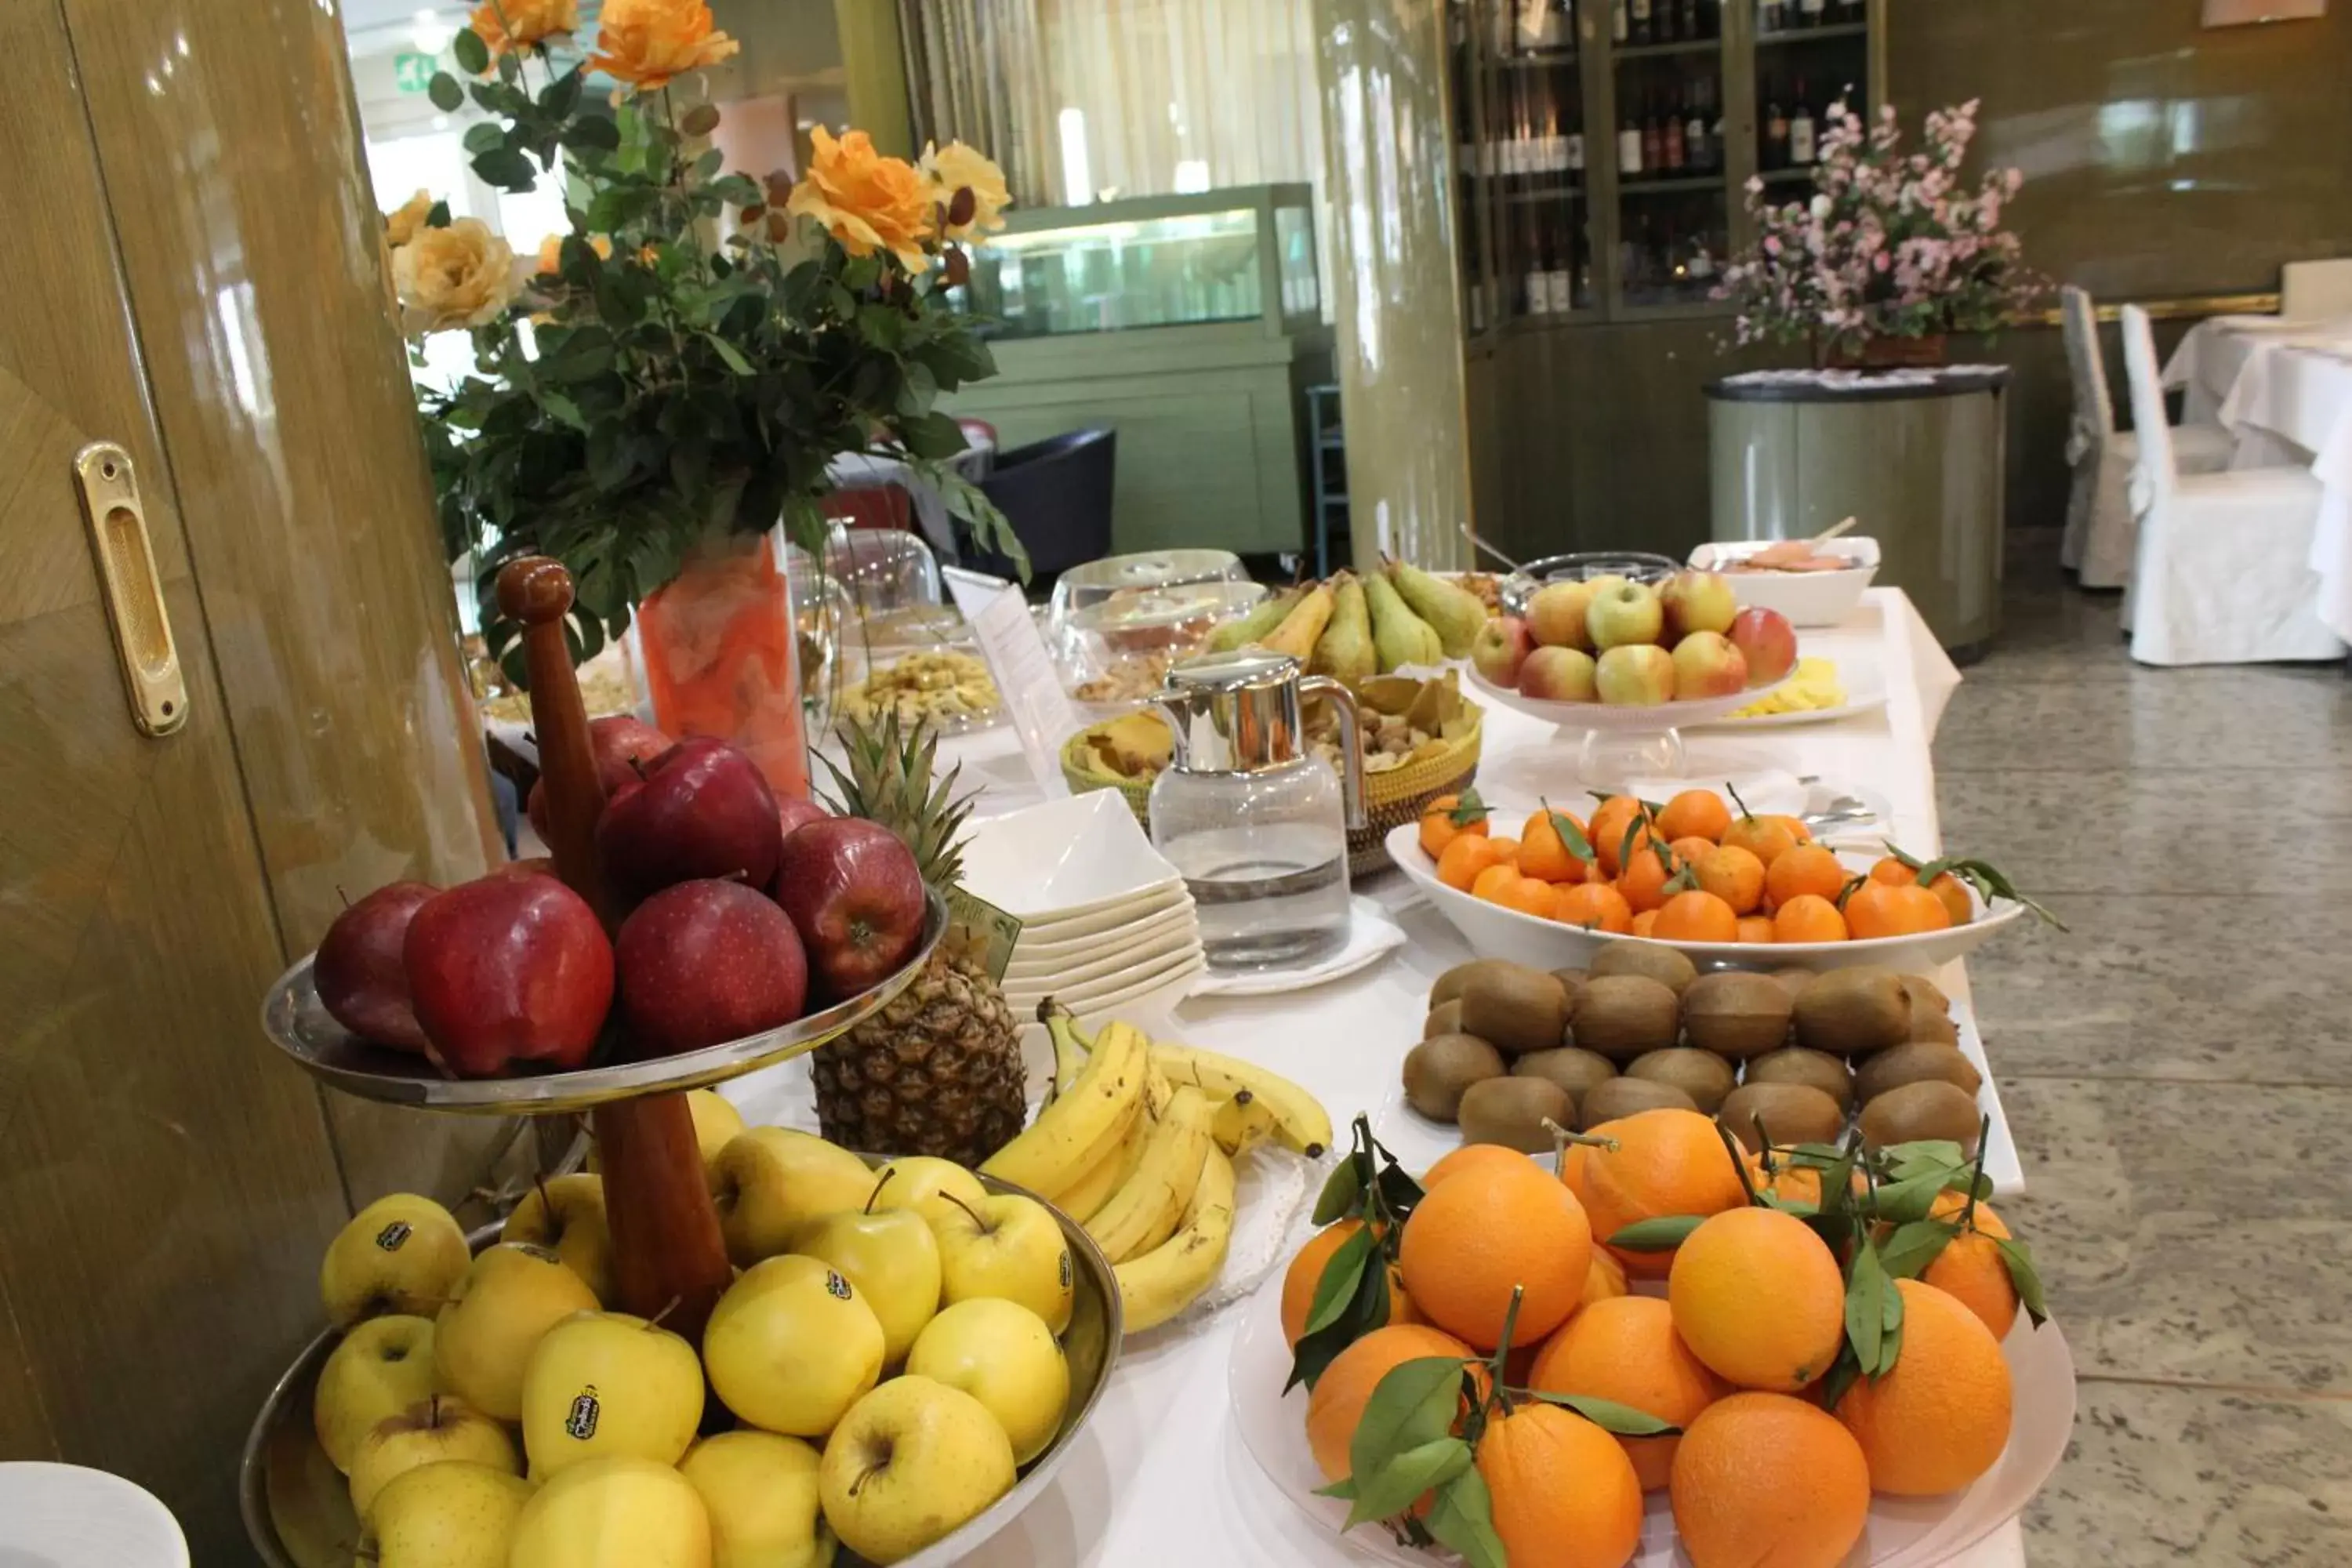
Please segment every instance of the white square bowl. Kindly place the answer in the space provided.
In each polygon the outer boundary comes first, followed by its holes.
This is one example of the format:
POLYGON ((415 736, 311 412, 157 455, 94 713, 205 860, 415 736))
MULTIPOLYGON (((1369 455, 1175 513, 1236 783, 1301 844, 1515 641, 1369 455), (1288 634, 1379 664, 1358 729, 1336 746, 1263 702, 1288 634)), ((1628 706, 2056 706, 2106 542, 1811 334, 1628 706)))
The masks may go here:
MULTIPOLYGON (((1849 536, 1831 541, 1818 549, 1820 553, 1837 556, 1854 563, 1849 570, 1817 573, 1727 573, 1739 605, 1778 610, 1796 627, 1826 627, 1840 625, 1853 613, 1882 562, 1876 540, 1849 536)), ((1701 544, 1692 552, 1688 563, 1696 569, 1718 571, 1778 542, 1757 540, 1701 544)))
POLYGON ((1094 791, 1045 803, 973 824, 963 848, 963 885, 971 894, 1026 921, 1042 923, 1112 908, 1181 879, 1175 868, 1154 849, 1124 798, 1117 791, 1094 791))
POLYGON ((1200 937, 1196 922, 1190 920, 1133 938, 1124 931, 1108 934, 1090 954, 1075 954, 1055 963, 1023 968, 1016 964, 1009 968, 1001 985, 1009 998, 1018 994, 1033 1000, 1045 994, 1073 989, 1122 974, 1140 975, 1160 966, 1171 956, 1200 951, 1200 937))
POLYGON ((1081 917, 1074 921, 1024 926, 1009 961, 1008 978, 1043 970, 1053 970, 1102 952, 1107 943, 1141 941, 1179 928, 1192 929, 1198 922, 1193 900, 1181 890, 1148 907, 1120 907, 1108 923, 1097 928, 1087 923, 1095 917, 1081 917))

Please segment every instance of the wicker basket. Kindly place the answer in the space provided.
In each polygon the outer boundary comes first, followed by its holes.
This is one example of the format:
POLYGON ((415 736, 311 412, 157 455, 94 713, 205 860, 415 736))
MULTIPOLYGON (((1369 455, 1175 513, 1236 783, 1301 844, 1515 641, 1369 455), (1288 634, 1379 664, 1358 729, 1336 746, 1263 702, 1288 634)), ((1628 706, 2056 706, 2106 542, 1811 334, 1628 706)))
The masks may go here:
MULTIPOLYGON (((1391 868, 1384 843, 1387 833, 1402 823, 1417 819, 1430 802, 1443 795, 1461 792, 1475 777, 1481 750, 1483 714, 1472 705, 1475 721, 1469 731, 1430 756, 1400 768, 1364 775, 1366 826, 1348 834, 1350 878, 1360 878, 1391 868)), ((1083 767, 1083 731, 1067 738, 1059 754, 1064 776, 1074 792, 1116 788, 1147 828, 1150 780, 1110 780, 1083 767)))

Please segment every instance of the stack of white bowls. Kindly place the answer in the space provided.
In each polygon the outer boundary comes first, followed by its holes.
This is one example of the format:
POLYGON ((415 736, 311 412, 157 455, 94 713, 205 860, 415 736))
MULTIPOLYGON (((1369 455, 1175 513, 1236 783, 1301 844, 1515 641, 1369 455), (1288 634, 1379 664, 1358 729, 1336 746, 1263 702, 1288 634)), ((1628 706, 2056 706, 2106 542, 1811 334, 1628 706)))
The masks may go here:
POLYGON ((1024 922, 1002 985, 1007 1000, 1025 1025, 1048 996, 1085 1019, 1130 1016, 1173 1005, 1206 969, 1193 901, 1176 868, 1154 849, 1122 797, 1102 790, 1064 798, 974 824, 963 849, 963 885, 971 893, 1020 918, 1024 922))

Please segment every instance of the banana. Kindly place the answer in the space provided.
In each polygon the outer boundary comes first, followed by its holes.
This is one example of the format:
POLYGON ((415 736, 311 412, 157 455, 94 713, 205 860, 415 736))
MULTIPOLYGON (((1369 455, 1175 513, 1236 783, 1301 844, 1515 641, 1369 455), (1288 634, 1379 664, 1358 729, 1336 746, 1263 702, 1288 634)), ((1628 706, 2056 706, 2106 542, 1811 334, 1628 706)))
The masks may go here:
POLYGON ((1137 1168, 1175 1089, 1156 1068, 1149 1073, 1141 1111, 1134 1118, 1121 1143, 1054 1198, 1055 1205, 1082 1224, 1097 1214, 1137 1168))
POLYGON ((1106 1256, 1115 1263, 1136 1257, 1165 1241, 1176 1229, 1196 1187, 1209 1141, 1214 1102, 1196 1088, 1178 1088, 1151 1135, 1136 1170, 1086 1226, 1106 1256))
POLYGON ((1116 1150, 1141 1109, 1150 1067, 1149 1041, 1130 1026, 1114 1022, 1102 1027, 1084 1068, 1066 1090, 1044 1107, 1030 1126, 981 1165, 982 1172, 1050 1198, 1066 1190, 1106 1156, 1116 1150))
POLYGON ((1199 1297, 1220 1274, 1230 1243, 1235 1211, 1234 1174, 1231 1163, 1213 1143, 1207 1150, 1193 1194, 1178 1230, 1169 1240, 1138 1258, 1114 1266, 1123 1301, 1125 1331, 1132 1334, 1165 1322, 1199 1297))
POLYGON ((1217 1103, 1211 1136, 1227 1157, 1237 1157, 1274 1137, 1277 1122, 1273 1111, 1249 1089, 1244 1089, 1217 1103))
POLYGON ((1235 1099, 1244 1089, 1275 1118, 1275 1137, 1287 1148, 1311 1158, 1318 1157, 1332 1145, 1333 1131, 1328 1114, 1316 1099, 1300 1086, 1256 1064, 1192 1047, 1154 1043, 1150 1048, 1156 1064, 1174 1084, 1196 1086, 1213 1098, 1235 1099))

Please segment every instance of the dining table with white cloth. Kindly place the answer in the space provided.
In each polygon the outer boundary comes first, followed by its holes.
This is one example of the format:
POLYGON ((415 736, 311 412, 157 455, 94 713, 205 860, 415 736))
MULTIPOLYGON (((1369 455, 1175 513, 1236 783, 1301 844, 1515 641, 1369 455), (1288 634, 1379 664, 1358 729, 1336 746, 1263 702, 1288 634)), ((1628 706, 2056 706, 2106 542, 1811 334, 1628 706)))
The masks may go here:
MULTIPOLYGON (((1126 1342, 1118 1366, 1076 1446, 1043 1497, 964 1561, 973 1568, 1131 1568, 1208 1564, 1249 1568, 1371 1563, 1372 1555, 1309 1518, 1256 1466, 1234 1423, 1227 1376, 1239 1323, 1256 1303, 1247 1297, 1213 1312, 1195 1311, 1126 1342)), ((1375 1134, 1409 1169, 1423 1169, 1455 1145, 1453 1136, 1407 1111, 1397 1089, 1401 1058, 1419 1035, 1429 987, 1440 973, 1475 955, 1458 932, 1401 874, 1391 871, 1357 883, 1408 934, 1406 943, 1370 968, 1284 994, 1189 997, 1151 1032, 1257 1060, 1297 1080, 1321 1099, 1342 1133, 1359 1111, 1370 1114, 1375 1134)), ((1959 675, 1900 590, 1872 588, 1844 626, 1801 634, 1801 652, 1878 666, 1887 698, 1884 706, 1817 724, 1746 731, 1723 728, 1686 731, 1690 777, 1708 779, 1764 766, 1873 792, 1887 804, 1886 835, 1920 857, 1941 852, 1930 742, 1959 675)), ((942 742, 940 764, 961 763, 963 785, 982 791, 982 819, 1043 800, 1008 726, 942 742)), ((1560 798, 1576 796, 1575 749, 1546 723, 1495 705, 1486 711, 1481 775, 1515 758, 1558 756, 1560 798)), ((722 1086, 752 1121, 816 1126, 805 1063, 791 1062, 722 1086)), ((2022 1568, 2026 1554, 2014 1520, 1952 1561, 1960 1568, 2022 1568)), ((2006 1167, 2010 1192, 2022 1182, 1989 1071, 1983 1097, 1995 1120, 1987 1168, 2006 1167)), ((1309 1231, 1304 1206, 1265 1265, 1276 1269, 1309 1231)), ((1963 1007, 1970 995, 1962 964, 1947 964, 1934 978, 1963 1007)), ((2062 940, 2021 925, 1999 941, 2062 940)), ((1982 1068, 1981 1045, 1963 1039, 1982 1068)))
POLYGON ((2338 637, 2352 642, 2352 320, 2291 321, 2273 317, 2225 316, 2210 319, 2192 328, 2164 369, 2166 385, 2185 389, 2185 417, 2221 424, 2234 438, 2233 469, 2288 465, 2308 467, 2324 489, 2309 563, 2319 579, 2318 618, 2338 637))

